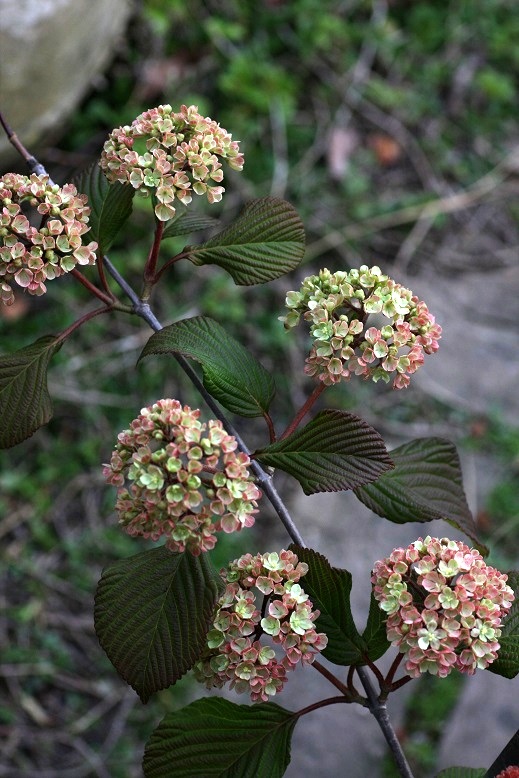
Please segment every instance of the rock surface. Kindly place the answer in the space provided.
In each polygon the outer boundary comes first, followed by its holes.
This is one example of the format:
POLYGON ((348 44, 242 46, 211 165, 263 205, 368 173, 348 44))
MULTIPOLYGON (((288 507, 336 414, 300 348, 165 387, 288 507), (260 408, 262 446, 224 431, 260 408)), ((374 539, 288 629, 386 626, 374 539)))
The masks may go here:
MULTIPOLYGON (((133 0, 0 0, 0 49, 2 53, 0 72, 0 89, 2 109, 7 120, 26 146, 33 147, 72 113, 91 85, 94 78, 106 68, 123 33, 133 7, 133 0)), ((16 158, 16 153, 4 137, 0 137, 0 163, 3 167, 8 161, 16 158)))

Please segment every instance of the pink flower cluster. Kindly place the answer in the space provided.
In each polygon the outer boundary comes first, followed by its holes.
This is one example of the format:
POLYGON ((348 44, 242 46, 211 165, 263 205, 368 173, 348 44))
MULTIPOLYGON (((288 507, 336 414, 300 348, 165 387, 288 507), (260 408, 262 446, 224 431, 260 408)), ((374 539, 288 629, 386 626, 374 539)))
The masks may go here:
POLYGON ((182 405, 176 400, 164 399, 142 410, 138 418, 131 422, 130 429, 121 432, 110 462, 103 470, 107 482, 118 487, 116 507, 120 522, 128 534, 156 540, 165 535, 167 548, 180 553, 186 549, 195 555, 213 548, 216 542, 215 533, 219 531, 231 533, 253 525, 257 502, 261 495, 248 470, 250 459, 245 453, 237 451, 237 440, 224 430, 221 421, 211 420, 206 424, 199 421, 200 411, 182 405))
POLYGON ((423 364, 425 354, 433 354, 438 348, 438 341, 441 336, 441 328, 429 312, 426 304, 405 288, 382 273, 379 267, 364 265, 348 272, 340 271, 333 274, 327 269, 320 270, 319 274, 305 278, 299 291, 290 291, 285 300, 290 313, 281 318, 288 330, 297 325, 301 316, 310 323, 310 331, 314 341, 305 368, 306 373, 329 385, 349 379, 353 373, 376 382, 381 379, 387 383, 394 374, 393 387, 399 389, 407 387, 412 374, 423 364), (367 320, 370 315, 387 319, 388 323, 367 327, 367 320))
POLYGON ((407 673, 414 678, 425 672, 445 678, 453 668, 465 674, 473 674, 476 669, 484 669, 496 659, 500 647, 501 623, 514 598, 513 590, 506 584, 507 576, 486 565, 480 553, 462 543, 444 538, 440 539, 429 537, 419 539, 408 547, 395 549, 389 557, 375 564, 371 580, 374 586, 374 595, 380 606, 388 615, 386 626, 388 640, 405 656, 407 673))
POLYGON ((43 295, 46 291, 45 280, 51 280, 71 271, 77 264, 84 265, 94 263, 97 244, 92 242, 85 244, 82 237, 88 230, 88 216, 90 212, 85 195, 79 194, 73 184, 66 184, 63 188, 49 183, 49 177, 33 174, 29 177, 20 174, 8 173, 0 178, 0 300, 7 305, 14 304, 14 285, 27 290, 30 295, 43 295), (39 213, 39 227, 33 227, 22 209, 22 202, 39 213))
POLYGON ((175 215, 174 199, 186 205, 191 201, 193 192, 198 195, 205 194, 210 203, 220 201, 224 190, 223 186, 213 186, 213 182, 220 183, 223 179, 222 166, 218 158, 226 159, 231 169, 242 170, 244 161, 237 142, 232 140, 232 136, 214 121, 201 115, 195 106, 182 105, 178 113, 173 112, 171 105, 162 105, 144 112, 129 125, 114 129, 105 144, 100 161, 100 166, 110 182, 128 183, 145 196, 152 194, 156 197, 155 214, 160 221, 167 221, 175 215))
POLYGON ((510 765, 498 774, 495 778, 519 778, 519 765, 510 765))
POLYGON ((226 589, 219 601, 212 629, 208 632, 206 654, 194 667, 195 677, 208 688, 221 687, 227 683, 239 693, 249 692, 253 701, 265 701, 281 691, 287 679, 286 672, 295 669, 298 663, 308 664, 313 662, 316 654, 327 646, 326 634, 316 632, 314 622, 319 614, 298 582, 308 571, 307 564, 299 561, 293 552, 282 550, 279 554, 275 553, 252 555, 248 553, 232 563, 220 573, 226 583, 226 589), (284 655, 280 662, 272 645, 280 647, 284 655), (269 643, 263 642, 266 635, 269 643))

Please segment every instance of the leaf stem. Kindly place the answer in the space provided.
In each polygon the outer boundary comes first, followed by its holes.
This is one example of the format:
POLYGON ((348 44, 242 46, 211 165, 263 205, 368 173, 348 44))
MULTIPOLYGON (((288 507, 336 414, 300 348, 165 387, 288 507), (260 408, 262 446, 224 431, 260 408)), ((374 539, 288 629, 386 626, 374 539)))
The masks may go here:
POLYGON ((368 703, 366 699, 357 693, 355 689, 352 690, 350 687, 344 684, 325 667, 319 662, 316 659, 311 666, 313 667, 332 683, 336 688, 340 690, 347 699, 348 702, 356 702, 364 706, 368 703))
POLYGON ((156 284, 159 280, 164 272, 165 271, 174 264, 181 260, 190 256, 190 252, 183 250, 168 260, 156 273, 153 280, 153 283, 156 284))
POLYGON ((395 658, 384 680, 384 683, 389 686, 393 683, 393 679, 396 672, 404 656, 405 655, 399 652, 395 658))
POLYGON ((337 696, 318 701, 298 711, 293 714, 298 718, 299 718, 320 708, 331 705, 336 704, 343 703, 347 703, 351 701, 342 696, 337 696))
POLYGON ((151 289, 156 282, 156 270, 162 237, 164 230, 164 222, 157 219, 155 228, 154 239, 145 265, 143 277, 144 277, 145 287, 141 298, 145 300, 149 299, 151 293, 151 289))
POLYGON ((114 299, 113 295, 109 295, 104 292, 100 290, 90 281, 76 268, 75 268, 70 271, 73 276, 92 294, 109 306, 113 305, 114 299))
POLYGON ((71 333, 91 319, 101 314, 110 312, 111 308, 107 306, 102 306, 104 307, 97 308, 86 313, 74 322, 57 336, 57 342, 64 341, 71 333))
POLYGON ((269 435, 270 443, 276 442, 276 435, 274 426, 273 421, 269 413, 266 410, 263 415, 269 431, 269 435))
POLYGON ((305 402, 299 410, 294 418, 280 437, 279 439, 282 440, 289 436, 297 427, 306 414, 307 414, 326 387, 324 383, 320 382, 314 389, 305 402))

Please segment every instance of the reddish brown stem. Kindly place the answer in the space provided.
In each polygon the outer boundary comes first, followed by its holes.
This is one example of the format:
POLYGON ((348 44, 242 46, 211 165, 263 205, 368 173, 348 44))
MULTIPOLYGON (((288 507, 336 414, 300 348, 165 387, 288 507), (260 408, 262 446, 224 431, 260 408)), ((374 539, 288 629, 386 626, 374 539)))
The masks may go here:
POLYGON ((105 271, 103 257, 98 254, 96 257, 96 264, 98 272, 99 277, 104 291, 110 296, 111 300, 116 300, 115 296, 110 289, 108 283, 105 271))
POLYGON ((291 434, 297 427, 306 414, 307 414, 326 387, 324 383, 320 382, 315 388, 302 407, 301 407, 292 421, 288 426, 279 439, 282 440, 291 434))
POLYGON ((268 427, 269 433, 270 443, 276 442, 276 435, 274 426, 273 421, 269 413, 265 412, 263 415, 268 427))
POLYGON ((189 256, 191 252, 183 251, 169 259, 155 274, 153 280, 153 284, 156 284, 160 279, 163 273, 170 267, 177 262, 189 256))
POLYGON ((372 671, 375 675, 381 686, 384 684, 384 678, 380 670, 379 669, 369 658, 365 657, 366 661, 367 664, 372 671))
POLYGON ((88 321, 93 318, 103 313, 109 312, 112 308, 104 306, 88 312, 81 317, 59 334, 58 339, 57 337, 58 342, 65 340, 71 333, 88 321))
POLYGON ((385 679, 385 684, 389 686, 393 683, 393 679, 400 664, 404 657, 404 654, 398 653, 393 662, 391 666, 385 679))
POLYGON ((114 300, 113 296, 107 294, 98 289, 94 284, 90 281, 75 267, 71 272, 71 273, 86 289, 99 299, 104 302, 107 306, 111 306, 113 304, 114 300))
POLYGON ((348 702, 361 702, 363 705, 365 701, 356 691, 352 694, 351 690, 334 675, 328 670, 322 664, 316 660, 317 661, 312 662, 312 666, 328 681, 334 685, 336 689, 343 693, 348 702))
POLYGON ((351 701, 343 696, 338 696, 336 697, 328 698, 317 702, 310 705, 305 708, 298 711, 294 714, 297 718, 312 712, 318 709, 329 705, 343 703, 347 703, 351 701))
POLYGON ((393 692, 401 687, 410 681, 413 680, 411 676, 406 675, 399 679, 393 683, 391 685, 389 692, 393 692))
POLYGON ((144 271, 144 280, 147 285, 154 285, 156 282, 156 269, 159 255, 160 245, 164 229, 164 222, 157 220, 155 229, 154 240, 147 259, 144 271))

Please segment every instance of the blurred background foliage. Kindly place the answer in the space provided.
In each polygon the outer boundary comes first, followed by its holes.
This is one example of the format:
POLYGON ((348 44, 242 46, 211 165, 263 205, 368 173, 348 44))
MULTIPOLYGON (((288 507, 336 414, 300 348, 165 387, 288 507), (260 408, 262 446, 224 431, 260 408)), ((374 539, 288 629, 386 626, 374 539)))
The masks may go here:
MULTIPOLYGON (((304 274, 263 287, 239 290, 217 269, 174 266, 153 304, 162 322, 203 313, 219 320, 279 376, 276 412, 281 427, 308 390, 301 370, 305 339, 288 341, 278 320, 287 288, 296 288, 300 277, 321 267, 346 268, 365 262, 412 275, 427 265, 457 274, 474 267, 508 267, 519 244, 517 199, 508 196, 507 180, 517 139, 517 95, 519 91, 519 16, 514 0, 410 1, 324 0, 142 0, 111 65, 54 143, 36 150, 56 181, 62 182, 97 159, 108 131, 160 102, 195 104, 239 139, 246 158, 244 173, 228 175, 228 189, 217 214, 230 221, 249 198, 275 195, 293 202, 307 229, 308 250, 304 274), (437 204, 433 217, 421 219, 425 203, 437 204), (461 191, 460 206, 450 209, 447 199, 461 191), (484 188, 488 175, 497 175, 500 185, 484 188)), ((115 559, 144 549, 118 531, 112 514, 114 495, 103 484, 99 463, 108 460, 116 436, 145 404, 170 395, 197 406, 197 395, 173 364, 151 359, 134 370, 136 359, 149 334, 137 319, 109 316, 84 326, 56 357, 49 377, 56 413, 51 423, 22 445, 0 455, 0 537, 3 542, 1 645, 9 646, 1 659, 6 703, 0 703, 0 738, 5 744, 0 776, 139 776, 143 743, 164 712, 189 697, 189 682, 162 693, 144 709, 116 676, 97 644, 92 625, 92 595, 102 567, 115 559), (58 734, 47 747, 49 729, 58 734)), ((517 561, 519 432, 504 421, 499 408, 491 415, 477 416, 417 389, 399 394, 397 403, 382 388, 352 383, 327 394, 327 404, 355 410, 391 438, 441 433, 470 450, 491 456, 496 478, 477 516, 484 539, 491 544, 494 562, 504 569, 517 561)), ((61 331, 91 305, 88 294, 65 278, 43 298, 24 299, 0 318, 0 333, 5 351, 27 344, 41 334, 61 331)), ((138 288, 139 274, 150 243, 151 214, 137 199, 132 220, 111 253, 112 260, 138 288)), ((433 768, 438 718, 444 715, 440 694, 427 699, 439 699, 438 716, 423 717, 419 738, 431 744, 425 756, 417 748, 416 767, 425 776, 433 768)), ((222 562, 244 550, 239 536, 220 550, 222 562)), ((260 426, 247 436, 253 447, 266 439, 260 426)), ((168 240, 165 259, 184 245, 168 240)))

